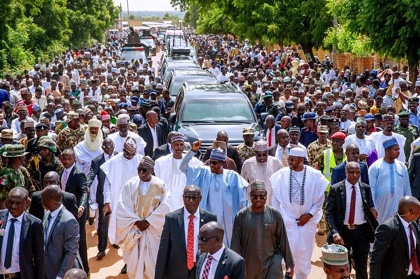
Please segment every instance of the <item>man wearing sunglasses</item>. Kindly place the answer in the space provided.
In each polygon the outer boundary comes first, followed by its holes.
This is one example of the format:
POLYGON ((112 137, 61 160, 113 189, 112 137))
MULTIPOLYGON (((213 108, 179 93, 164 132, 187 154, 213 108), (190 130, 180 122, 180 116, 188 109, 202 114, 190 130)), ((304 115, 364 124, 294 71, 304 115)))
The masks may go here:
POLYGON ((217 222, 209 222, 200 228, 198 236, 198 245, 201 253, 198 258, 197 263, 197 269, 196 278, 205 279, 223 279, 227 278, 238 279, 245 279, 245 261, 239 254, 228 248, 223 243, 223 237, 225 233, 222 227, 222 225, 217 222))
POLYGON ((127 274, 129 278, 138 278, 139 274, 141 278, 155 278, 155 260, 157 256, 162 231, 166 214, 170 212, 169 206, 165 203, 166 197, 166 187, 164 182, 160 179, 152 175, 154 168, 154 162, 150 157, 146 156, 141 159, 137 169, 138 175, 131 179, 123 186, 116 211, 116 243, 122 247, 124 261, 127 265, 127 274))
POLYGON ((194 279, 196 274, 196 257, 198 250, 198 240, 197 235, 200 227, 209 222, 213 221, 217 221, 217 217, 209 212, 198 207, 201 200, 201 192, 199 187, 195 185, 189 185, 184 188, 182 195, 184 206, 166 215, 159 248, 156 264, 155 275, 155 279, 194 279))
POLYGON ((235 218, 233 229, 231 248, 236 252, 246 259, 246 278, 283 278, 282 263, 283 258, 286 265, 286 272, 293 277, 294 262, 291 250, 290 249, 285 226, 280 212, 272 207, 266 206, 267 194, 266 186, 263 181, 257 180, 250 184, 250 192, 251 206, 242 209, 235 218))
POLYGON ((213 148, 210 155, 210 167, 204 166, 195 166, 189 165, 190 161, 200 147, 202 142, 194 142, 191 150, 183 159, 179 168, 182 172, 186 173, 187 179, 187 185, 193 184, 199 186, 203 197, 200 203, 200 207, 215 214, 218 220, 223 226, 225 235, 224 240, 225 244, 229 247, 233 228, 233 221, 235 216, 239 210, 247 206, 246 189, 248 184, 237 172, 230 170, 223 169, 223 164, 226 159, 226 154, 224 150, 220 148, 213 148))

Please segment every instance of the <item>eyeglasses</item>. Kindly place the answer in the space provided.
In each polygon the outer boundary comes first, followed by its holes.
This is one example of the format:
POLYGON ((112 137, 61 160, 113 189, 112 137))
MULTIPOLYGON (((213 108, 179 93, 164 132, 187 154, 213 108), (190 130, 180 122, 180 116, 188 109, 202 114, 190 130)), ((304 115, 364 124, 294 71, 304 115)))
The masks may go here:
POLYGON ((183 195, 183 198, 187 200, 191 200, 195 201, 200 198, 202 197, 200 196, 195 196, 183 195))
POLYGON ((210 165, 215 165, 219 163, 219 161, 210 161, 210 163, 209 161, 210 165))
POLYGON ((102 146, 102 148, 107 149, 113 148, 115 146, 102 146))
POLYGON ((198 235, 198 237, 197 235, 199 241, 203 243, 205 243, 209 241, 210 239, 218 237, 216 234, 216 236, 208 237, 198 235))
POLYGON ((146 168, 138 168, 138 172, 141 173, 147 172, 150 170, 146 168))
POLYGON ((267 157, 268 154, 266 153, 262 154, 256 154, 257 157, 267 157))
POLYGON ((261 200, 263 200, 267 198, 267 196, 265 195, 254 195, 250 197, 254 200, 260 199, 261 200))

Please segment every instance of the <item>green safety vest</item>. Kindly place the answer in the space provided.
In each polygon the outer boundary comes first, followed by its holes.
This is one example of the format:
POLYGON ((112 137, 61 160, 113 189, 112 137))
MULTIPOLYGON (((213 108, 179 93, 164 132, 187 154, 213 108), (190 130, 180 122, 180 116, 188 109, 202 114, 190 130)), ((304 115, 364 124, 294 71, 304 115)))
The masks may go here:
MULTIPOLYGON (((331 183, 331 177, 333 169, 337 166, 336 165, 334 154, 332 151, 332 148, 326 149, 328 150, 323 151, 324 156, 323 159, 323 166, 324 166, 323 170, 323 174, 328 181, 330 182, 327 187, 326 192, 328 193, 330 189, 331 183)), ((346 160, 346 156, 344 152, 343 162, 344 161, 346 160)))

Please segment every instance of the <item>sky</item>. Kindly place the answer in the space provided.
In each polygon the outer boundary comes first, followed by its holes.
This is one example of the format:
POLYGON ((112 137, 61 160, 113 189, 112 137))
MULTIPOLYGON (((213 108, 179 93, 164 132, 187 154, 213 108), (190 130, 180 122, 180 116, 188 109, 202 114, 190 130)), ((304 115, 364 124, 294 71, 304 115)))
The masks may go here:
POLYGON ((113 0, 116 5, 118 5, 121 3, 123 11, 127 11, 127 1, 129 6, 130 11, 168 11, 175 10, 170 4, 170 0, 117 0, 113 0))

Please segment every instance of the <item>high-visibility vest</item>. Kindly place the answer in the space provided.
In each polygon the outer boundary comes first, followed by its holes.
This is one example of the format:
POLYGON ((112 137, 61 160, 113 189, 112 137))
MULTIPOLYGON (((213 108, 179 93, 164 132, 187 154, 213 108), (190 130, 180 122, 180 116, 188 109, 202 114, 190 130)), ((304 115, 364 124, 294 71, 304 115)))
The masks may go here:
MULTIPOLYGON (((326 149, 328 150, 323 151, 323 174, 328 181, 330 182, 327 187, 326 192, 329 192, 331 184, 331 177, 333 169, 337 166, 336 165, 334 154, 332 151, 332 148, 326 149)), ((346 156, 344 152, 343 162, 344 161, 346 160, 346 156)))

